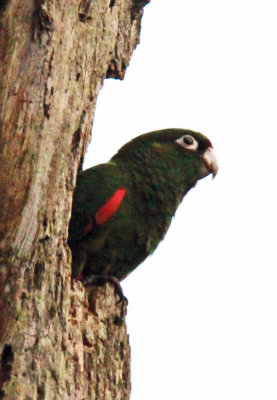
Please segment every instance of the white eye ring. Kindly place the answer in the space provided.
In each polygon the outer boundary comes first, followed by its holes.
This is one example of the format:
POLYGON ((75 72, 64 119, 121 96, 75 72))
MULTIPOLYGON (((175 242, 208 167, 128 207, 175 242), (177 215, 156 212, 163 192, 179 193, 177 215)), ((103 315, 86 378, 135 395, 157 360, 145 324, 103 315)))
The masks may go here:
POLYGON ((180 138, 176 140, 176 144, 177 143, 183 147, 189 150, 190 150, 194 151, 198 149, 198 143, 194 137, 190 135, 185 135, 180 138))

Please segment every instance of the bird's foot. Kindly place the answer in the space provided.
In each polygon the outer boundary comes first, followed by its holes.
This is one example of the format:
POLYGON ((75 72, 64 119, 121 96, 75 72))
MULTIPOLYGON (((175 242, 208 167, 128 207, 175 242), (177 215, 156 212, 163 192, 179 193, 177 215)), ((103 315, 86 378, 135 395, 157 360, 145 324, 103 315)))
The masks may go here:
POLYGON ((89 275, 85 277, 83 277, 82 282, 85 287, 92 285, 97 285, 101 286, 108 282, 112 284, 114 286, 115 292, 120 297, 119 302, 124 301, 128 306, 128 299, 124 296, 122 288, 118 279, 115 277, 111 275, 89 275))

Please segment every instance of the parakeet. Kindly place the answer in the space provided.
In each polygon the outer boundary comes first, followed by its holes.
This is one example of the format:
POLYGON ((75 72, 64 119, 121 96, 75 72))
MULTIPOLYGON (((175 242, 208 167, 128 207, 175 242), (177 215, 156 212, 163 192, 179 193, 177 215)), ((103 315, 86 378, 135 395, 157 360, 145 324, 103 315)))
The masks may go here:
POLYGON ((164 237, 178 206, 186 194, 198 181, 211 173, 215 176, 218 169, 218 164, 213 152, 211 142, 202 134, 188 130, 180 129, 165 129, 144 134, 137 137, 126 144, 114 155, 108 163, 97 165, 80 173, 77 179, 77 183, 73 198, 72 216, 70 221, 68 242, 72 252, 72 277, 85 280, 90 276, 99 276, 106 277, 121 281, 156 249, 159 243, 164 237))

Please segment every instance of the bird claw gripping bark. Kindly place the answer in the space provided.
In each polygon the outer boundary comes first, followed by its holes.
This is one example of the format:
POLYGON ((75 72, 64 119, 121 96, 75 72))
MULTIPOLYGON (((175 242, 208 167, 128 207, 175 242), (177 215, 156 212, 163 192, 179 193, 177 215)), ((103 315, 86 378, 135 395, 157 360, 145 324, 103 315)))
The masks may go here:
POLYGON ((120 302, 125 302, 127 306, 128 304, 128 299, 124 296, 122 288, 119 281, 116 277, 108 275, 89 275, 82 280, 82 282, 85 287, 93 285, 97 285, 101 286, 108 282, 112 284, 114 287, 115 293, 118 294, 119 298, 118 304, 120 302))

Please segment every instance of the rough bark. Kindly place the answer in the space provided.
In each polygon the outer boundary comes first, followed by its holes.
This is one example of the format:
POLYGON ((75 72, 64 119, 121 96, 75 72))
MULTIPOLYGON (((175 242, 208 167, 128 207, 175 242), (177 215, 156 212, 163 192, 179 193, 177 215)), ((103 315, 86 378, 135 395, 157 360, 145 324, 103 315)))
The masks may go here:
POLYGON ((129 347, 124 318, 127 308, 119 302, 111 286, 96 288, 88 295, 80 282, 71 282, 70 269, 70 252, 67 246, 67 232, 70 215, 72 195, 77 171, 82 162, 89 139, 97 96, 105 77, 123 78, 131 55, 138 42, 143 6, 149 1, 121 0, 0 0, 0 253, 0 399, 18 400, 45 399, 128 399, 130 391, 129 347))

